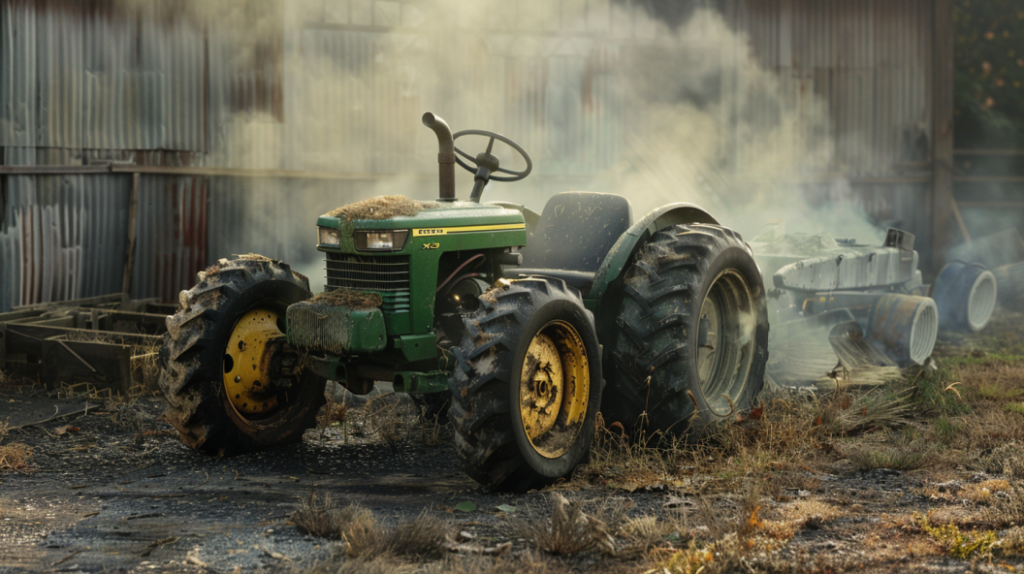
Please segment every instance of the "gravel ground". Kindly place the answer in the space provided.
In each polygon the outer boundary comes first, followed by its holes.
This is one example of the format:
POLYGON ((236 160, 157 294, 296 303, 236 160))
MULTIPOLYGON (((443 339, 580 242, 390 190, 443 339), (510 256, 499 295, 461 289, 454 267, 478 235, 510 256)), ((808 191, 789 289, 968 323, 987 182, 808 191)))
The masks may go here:
MULTIPOLYGON (((390 447, 331 429, 322 440, 316 431, 310 431, 302 445, 224 460, 200 455, 183 446, 168 425, 157 418, 164 406, 159 398, 141 398, 131 407, 138 424, 118 424, 113 409, 101 406, 83 414, 9 432, 6 443, 19 442, 32 448, 29 471, 0 474, 0 572, 73 571, 97 572, 146 570, 157 567, 255 570, 310 563, 327 555, 325 540, 299 534, 287 519, 311 490, 325 491, 342 500, 357 500, 385 521, 417 514, 424 508, 446 509, 467 498, 492 507, 505 501, 500 495, 484 495, 454 462, 456 454, 448 444, 432 447, 411 443, 390 447)), ((77 407, 83 402, 51 399, 32 389, 0 395, 5 414, 51 413, 57 408, 77 407)))
MULTIPOLYGON (((452 523, 452 532, 468 532, 478 546, 512 542, 512 555, 529 550, 529 544, 515 534, 499 505, 515 506, 520 517, 532 511, 541 516, 549 507, 548 492, 517 495, 486 493, 460 471, 455 451, 446 440, 432 447, 420 438, 424 426, 410 422, 403 432, 410 439, 389 447, 371 431, 369 419, 354 410, 345 426, 309 431, 302 444, 265 453, 222 459, 200 455, 184 447, 160 416, 164 404, 158 397, 144 397, 130 404, 92 401, 89 411, 10 431, 3 444, 23 443, 32 448, 29 470, 0 473, 0 573, 41 572, 221 572, 302 571, 330 556, 337 543, 300 533, 288 518, 312 492, 327 493, 342 505, 353 501, 369 509, 386 526, 409 520, 425 510, 452 523), (454 507, 467 500, 479 506, 467 514, 454 507)), ((944 484, 970 485, 993 477, 964 470, 902 472, 885 468, 861 472, 841 460, 827 470, 795 470, 788 484, 766 498, 762 516, 801 519, 795 535, 760 566, 755 555, 750 563, 756 571, 1006 572, 1023 567, 1020 561, 954 560, 911 524, 911 512, 956 511, 968 504, 956 496, 929 495, 926 488, 944 484)), ((682 476, 676 485, 654 484, 631 492, 592 470, 589 480, 555 489, 560 493, 593 501, 620 499, 631 517, 693 515, 688 524, 699 534, 708 528, 693 508, 702 491, 713 492, 713 513, 734 517, 742 505, 744 478, 682 476)), ((0 391, 0 420, 9 419, 12 425, 82 408, 86 399, 55 399, 36 388, 8 388, 0 391)), ((547 563, 553 571, 644 571, 651 566, 638 556, 609 558, 593 551, 547 563)))

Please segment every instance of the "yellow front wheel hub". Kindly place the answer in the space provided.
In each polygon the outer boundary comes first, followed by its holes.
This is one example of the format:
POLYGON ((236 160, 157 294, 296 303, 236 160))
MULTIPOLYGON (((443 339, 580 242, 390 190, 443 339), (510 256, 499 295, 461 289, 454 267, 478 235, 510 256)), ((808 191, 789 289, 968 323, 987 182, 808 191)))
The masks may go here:
POLYGON ((235 325, 225 350, 223 366, 223 382, 229 401, 239 415, 257 415, 269 412, 277 406, 278 401, 272 387, 271 359, 284 335, 277 325, 280 315, 267 309, 255 309, 243 315, 235 325))
POLYGON ((589 403, 590 373, 588 358, 582 338, 573 326, 563 321, 554 321, 542 328, 531 340, 524 359, 520 377, 519 407, 525 434, 536 452, 547 458, 556 458, 566 453, 575 442, 585 420, 589 403))

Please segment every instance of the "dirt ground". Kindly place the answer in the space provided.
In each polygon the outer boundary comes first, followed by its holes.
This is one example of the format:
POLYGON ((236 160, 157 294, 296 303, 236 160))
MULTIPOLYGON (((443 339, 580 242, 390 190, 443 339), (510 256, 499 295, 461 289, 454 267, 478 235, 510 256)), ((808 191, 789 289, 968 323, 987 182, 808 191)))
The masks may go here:
POLYGON ((700 445, 627 446, 613 429, 602 430, 589 463, 569 482, 523 495, 487 493, 462 473, 445 427, 413 417, 401 402, 384 399, 308 431, 302 445, 224 460, 197 454, 183 446, 161 416, 162 399, 149 395, 116 400, 89 393, 50 395, 38 386, 0 383, 0 455, 0 572, 388 572, 393 571, 528 572, 1012 572, 1024 569, 1024 446, 1024 316, 1001 311, 999 319, 981 335, 941 337, 935 369, 904 373, 903 380, 881 389, 786 393, 766 398, 761 408, 700 445), (301 533, 295 512, 303 508, 322 517, 337 517, 317 535, 301 533), (410 530, 435 533, 430 540, 411 540, 397 535, 410 530), (357 521, 345 509, 354 503, 365 511, 357 521), (366 536, 394 544, 366 544, 366 536))

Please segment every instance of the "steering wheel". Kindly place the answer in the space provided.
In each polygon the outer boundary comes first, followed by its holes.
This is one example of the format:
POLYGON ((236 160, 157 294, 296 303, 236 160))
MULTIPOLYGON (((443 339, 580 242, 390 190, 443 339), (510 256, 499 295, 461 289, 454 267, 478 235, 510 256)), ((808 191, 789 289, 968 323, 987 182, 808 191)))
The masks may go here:
POLYGON ((455 159, 458 164, 469 172, 476 174, 478 179, 506 182, 516 181, 525 178, 532 170, 532 162, 526 151, 516 143, 510 139, 497 133, 481 130, 470 129, 457 132, 453 136, 453 140, 469 135, 485 136, 490 138, 486 151, 482 152, 475 157, 469 155, 458 148, 454 148, 456 155, 455 159), (521 155, 526 160, 526 169, 522 171, 513 171, 500 167, 500 163, 497 157, 491 154, 495 139, 505 143, 521 155), (504 176, 490 175, 494 173, 509 174, 504 176), (468 160, 472 165, 462 159, 468 160))

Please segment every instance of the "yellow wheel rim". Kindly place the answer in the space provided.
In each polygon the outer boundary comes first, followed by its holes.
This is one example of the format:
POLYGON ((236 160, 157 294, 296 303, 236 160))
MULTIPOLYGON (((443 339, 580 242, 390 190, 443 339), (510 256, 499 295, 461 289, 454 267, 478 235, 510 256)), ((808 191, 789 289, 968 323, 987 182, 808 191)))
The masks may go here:
POLYGON ((524 359, 519 386, 519 406, 524 431, 534 450, 545 458, 556 458, 565 454, 577 438, 585 420, 589 403, 590 373, 588 358, 582 338, 574 327, 562 321, 554 321, 545 326, 531 340, 524 359))
POLYGON ((280 314, 266 309, 256 309, 247 313, 236 323, 225 350, 223 366, 223 382, 229 401, 239 415, 259 415, 272 410, 277 406, 278 401, 271 385, 271 359, 284 335, 277 325, 280 314))

